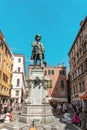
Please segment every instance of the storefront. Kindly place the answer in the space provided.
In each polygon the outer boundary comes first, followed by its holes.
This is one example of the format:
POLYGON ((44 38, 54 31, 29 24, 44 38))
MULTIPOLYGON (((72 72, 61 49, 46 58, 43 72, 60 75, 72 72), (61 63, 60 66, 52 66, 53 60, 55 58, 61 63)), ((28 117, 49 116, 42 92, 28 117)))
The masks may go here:
POLYGON ((67 98, 57 98, 49 97, 48 99, 51 105, 58 105, 56 104, 60 103, 62 104, 66 102, 67 103, 68 102, 67 98))
POLYGON ((82 109, 83 114, 83 118, 82 116, 83 120, 82 125, 82 129, 85 130, 87 129, 87 92, 86 92, 80 97, 82 101, 82 105, 83 111, 82 109))
POLYGON ((86 92, 79 98, 83 101, 82 102, 83 112, 86 108, 87 110, 87 92, 86 92))

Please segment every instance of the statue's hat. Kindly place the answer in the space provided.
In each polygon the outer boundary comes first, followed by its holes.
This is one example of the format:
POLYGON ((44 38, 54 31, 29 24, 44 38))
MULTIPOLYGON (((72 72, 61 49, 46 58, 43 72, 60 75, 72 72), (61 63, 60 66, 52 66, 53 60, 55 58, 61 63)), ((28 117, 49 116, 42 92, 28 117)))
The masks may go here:
POLYGON ((35 34, 35 39, 36 41, 40 41, 41 37, 41 35, 37 34, 36 36, 35 34))
POLYGON ((40 36, 42 35, 39 34, 35 35, 35 37, 42 37, 40 36))

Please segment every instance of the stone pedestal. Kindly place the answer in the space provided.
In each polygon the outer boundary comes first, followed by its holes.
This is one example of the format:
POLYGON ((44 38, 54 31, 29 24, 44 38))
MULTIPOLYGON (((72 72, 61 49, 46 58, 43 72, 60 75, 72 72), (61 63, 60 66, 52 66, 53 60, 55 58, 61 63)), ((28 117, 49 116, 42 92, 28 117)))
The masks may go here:
POLYGON ((33 120, 35 123, 35 124, 44 123, 52 122, 53 121, 53 117, 51 108, 49 104, 45 104, 43 105, 29 105, 23 106, 23 110, 22 114, 19 119, 19 122, 28 123, 30 123, 31 124, 33 120))
POLYGON ((52 109, 48 102, 47 102, 46 98, 47 94, 47 89, 43 86, 46 84, 43 84, 44 76, 44 70, 43 70, 40 68, 36 68, 32 70, 30 77, 31 87, 29 94, 29 103, 31 103, 23 106, 22 114, 19 119, 20 122, 27 123, 31 123, 33 121, 36 123, 44 123, 51 122, 52 120, 53 115, 52 114, 52 109))
POLYGON ((19 121, 11 123, 12 124, 7 124, 6 127, 8 130, 19 130, 24 126, 29 125, 29 127, 32 123, 33 120, 37 126, 39 124, 41 126, 48 127, 49 125, 49 130, 51 130, 51 123, 53 123, 55 118, 54 117, 52 113, 52 108, 49 103, 46 97, 47 97, 47 90, 45 86, 45 83, 47 79, 45 77, 45 81, 44 78, 44 70, 40 68, 36 68, 34 69, 33 69, 29 78, 29 82, 30 86, 29 96, 27 100, 28 101, 26 105, 24 105, 22 109, 22 113, 19 118, 19 121))
POLYGON ((44 88, 43 79, 44 81, 44 70, 40 68, 35 68, 37 69, 33 69, 31 72, 31 74, 29 78, 29 82, 31 83, 31 88, 29 94, 29 100, 32 105, 35 105, 33 104, 37 105, 41 105, 43 101, 43 99, 45 99, 47 95, 47 89, 44 88))

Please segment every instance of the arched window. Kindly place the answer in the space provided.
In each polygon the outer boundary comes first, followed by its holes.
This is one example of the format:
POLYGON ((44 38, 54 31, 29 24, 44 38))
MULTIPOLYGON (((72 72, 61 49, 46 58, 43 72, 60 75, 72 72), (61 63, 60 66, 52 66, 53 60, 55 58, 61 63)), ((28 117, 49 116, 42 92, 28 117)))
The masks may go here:
POLYGON ((20 86, 20 79, 17 79, 17 86, 20 86))

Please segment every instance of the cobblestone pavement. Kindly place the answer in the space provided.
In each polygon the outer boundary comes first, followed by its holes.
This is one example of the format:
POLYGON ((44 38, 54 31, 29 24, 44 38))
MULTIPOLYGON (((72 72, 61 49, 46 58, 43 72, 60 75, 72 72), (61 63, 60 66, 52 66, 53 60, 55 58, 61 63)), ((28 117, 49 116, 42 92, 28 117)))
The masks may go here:
POLYGON ((82 130, 80 128, 74 125, 72 125, 68 124, 66 130, 82 130))

